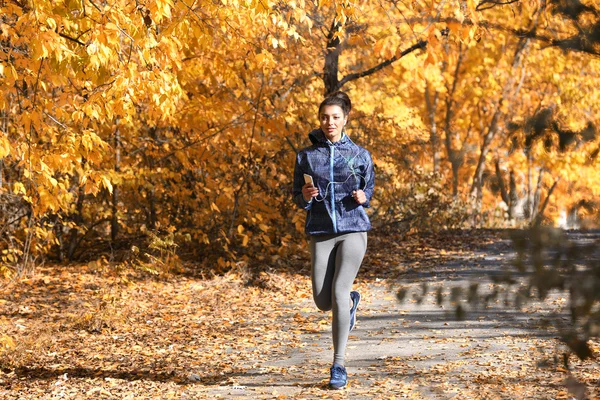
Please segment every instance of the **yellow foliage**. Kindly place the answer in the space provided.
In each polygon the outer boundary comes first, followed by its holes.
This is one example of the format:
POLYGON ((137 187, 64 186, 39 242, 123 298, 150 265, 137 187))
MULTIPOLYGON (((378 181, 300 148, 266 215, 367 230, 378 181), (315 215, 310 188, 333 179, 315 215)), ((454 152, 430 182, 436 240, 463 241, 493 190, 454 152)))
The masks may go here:
POLYGON ((480 158, 485 172, 482 212, 496 210, 499 197, 489 185, 496 159, 516 174, 521 189, 530 168, 548 170, 542 186, 545 194, 556 177, 571 183, 557 186, 553 195, 569 205, 600 190, 592 154, 598 147, 598 139, 572 142, 564 152, 545 149, 542 139, 535 141, 527 158, 522 147, 512 148, 512 139, 524 144, 528 119, 540 108, 552 107, 562 129, 581 133, 590 121, 598 127, 598 73, 600 62, 584 54, 562 52, 533 39, 524 42, 496 25, 529 31, 537 20, 536 33, 550 37, 556 32, 575 32, 572 22, 552 13, 539 14, 535 4, 509 5, 511 14, 497 8, 477 12, 478 2, 396 3, 392 10, 366 2, 240 1, 205 2, 201 10, 182 2, 164 0, 140 4, 119 0, 105 6, 98 3, 59 3, 41 0, 31 9, 7 1, 0 10, 1 38, 9 56, 0 57, 0 157, 4 184, 0 191, 21 195, 37 216, 56 215, 56 229, 64 223, 81 233, 93 229, 98 238, 110 235, 107 221, 113 219, 112 201, 121 230, 133 235, 142 226, 186 232, 222 268, 257 245, 274 253, 283 245, 284 233, 294 232, 285 242, 302 243, 303 214, 291 205, 289 191, 295 151, 309 144, 306 134, 317 125, 316 108, 324 92, 323 72, 329 27, 338 22, 330 37, 341 40, 338 77, 354 103, 347 134, 372 152, 376 165, 378 191, 373 214, 377 219, 385 209, 394 210, 399 195, 410 196, 413 181, 436 169, 436 199, 467 201, 480 158), (426 48, 402 53, 421 40, 427 40, 426 48), (452 156, 461 161, 453 183, 452 156), (497 125, 490 141, 485 140, 496 114, 497 125), (342 80, 381 66, 376 71, 354 79, 342 80), (456 200, 451 194, 454 182, 457 188, 456 200))

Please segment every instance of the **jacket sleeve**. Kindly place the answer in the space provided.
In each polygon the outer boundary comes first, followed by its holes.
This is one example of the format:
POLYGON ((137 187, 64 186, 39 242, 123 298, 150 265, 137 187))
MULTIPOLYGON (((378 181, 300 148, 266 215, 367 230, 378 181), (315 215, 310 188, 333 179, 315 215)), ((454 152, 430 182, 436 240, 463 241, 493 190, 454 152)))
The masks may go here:
POLYGON ((375 182, 374 181, 374 165, 370 153, 364 149, 365 155, 364 159, 367 164, 365 169, 364 180, 364 185, 363 190, 365 193, 367 200, 362 206, 366 208, 370 207, 370 201, 373 195, 375 182))
POLYGON ((305 183, 304 180, 304 172, 301 165, 301 155, 299 152, 296 157, 294 172, 293 194, 293 198, 296 205, 301 208, 307 210, 311 208, 314 199, 311 199, 308 203, 304 198, 302 192, 302 188, 305 183))

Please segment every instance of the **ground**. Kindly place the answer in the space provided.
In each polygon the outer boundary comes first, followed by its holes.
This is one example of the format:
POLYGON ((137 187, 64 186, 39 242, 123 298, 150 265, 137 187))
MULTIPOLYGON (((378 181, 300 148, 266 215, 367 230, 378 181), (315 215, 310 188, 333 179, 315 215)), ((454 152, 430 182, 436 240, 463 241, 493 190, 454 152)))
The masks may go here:
MULTIPOLYGON (((557 341, 558 333, 542 324, 551 317, 563 318, 564 297, 557 292, 546 302, 531 303, 519 312, 499 297, 485 307, 467 308, 462 320, 457 320, 454 304, 437 302, 436 287, 448 298, 454 287, 478 283, 485 291, 490 286, 489 275, 498 274, 514 257, 510 244, 499 232, 467 231, 433 235, 414 235, 399 239, 396 235, 371 233, 368 253, 355 286, 363 294, 357 325, 349 340, 347 361, 350 383, 343 391, 330 391, 326 387, 332 356, 329 315, 315 309, 311 297, 307 253, 299 254, 287 268, 266 270, 256 277, 245 270, 232 271, 224 275, 200 278, 185 274, 162 277, 134 274, 93 263, 86 266, 49 266, 38 268, 32 276, 4 288, 0 302, 0 399, 104 398, 108 399, 307 398, 523 399, 597 398, 600 394, 600 365, 594 360, 579 361, 571 355, 567 371, 563 362, 564 347, 557 341)), ((600 353, 599 343, 592 343, 596 358, 600 353)))

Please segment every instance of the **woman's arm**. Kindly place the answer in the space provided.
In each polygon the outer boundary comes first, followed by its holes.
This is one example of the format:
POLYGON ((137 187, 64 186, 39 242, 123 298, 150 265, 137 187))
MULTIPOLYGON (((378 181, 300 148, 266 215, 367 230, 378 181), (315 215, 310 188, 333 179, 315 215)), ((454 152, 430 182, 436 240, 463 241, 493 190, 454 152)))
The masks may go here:
POLYGON ((304 171, 301 166, 301 155, 297 154, 294 172, 293 197, 294 201, 296 205, 302 208, 307 210, 311 208, 313 201, 314 196, 318 195, 318 189, 309 185, 305 184, 304 179, 304 171), (311 199, 308 201, 305 199, 307 198, 311 199))
POLYGON ((374 184, 375 186, 374 177, 374 165, 370 153, 366 150, 364 150, 365 154, 364 158, 367 164, 365 169, 364 180, 364 187, 361 189, 364 191, 366 198, 366 202, 361 205, 366 208, 370 207, 370 201, 374 192, 374 184))

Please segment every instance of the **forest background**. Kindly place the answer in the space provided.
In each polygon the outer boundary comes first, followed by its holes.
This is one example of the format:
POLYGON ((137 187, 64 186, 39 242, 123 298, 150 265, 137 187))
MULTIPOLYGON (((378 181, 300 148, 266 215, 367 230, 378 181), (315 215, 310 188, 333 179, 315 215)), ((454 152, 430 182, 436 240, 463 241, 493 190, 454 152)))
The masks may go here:
POLYGON ((536 223, 565 226, 597 223, 599 139, 597 135, 600 76, 600 24, 598 2, 573 0, 537 1, 266 1, 25 1, 0 1, 0 274, 10 278, 44 260, 88 262, 99 258, 141 266, 176 268, 183 256, 218 273, 240 266, 278 265, 304 245, 304 213, 293 206, 290 197, 295 153, 308 144, 307 133, 317 125, 317 106, 325 94, 341 89, 348 93, 355 103, 347 131, 354 141, 372 151, 377 179, 371 217, 375 227, 401 226, 410 231, 480 227, 513 227, 536 223))

